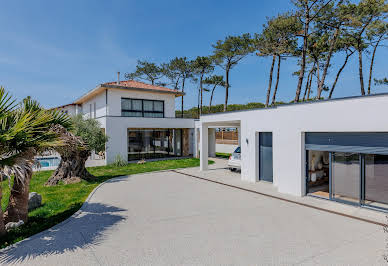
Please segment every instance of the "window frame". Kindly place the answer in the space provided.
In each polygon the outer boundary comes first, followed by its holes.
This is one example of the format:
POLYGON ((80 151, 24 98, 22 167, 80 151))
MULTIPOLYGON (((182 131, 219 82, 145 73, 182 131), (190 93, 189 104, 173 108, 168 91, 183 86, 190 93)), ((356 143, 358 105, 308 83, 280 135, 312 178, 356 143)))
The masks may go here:
POLYGON ((156 118, 165 118, 165 108, 164 101, 162 100, 143 99, 131 98, 121 97, 121 103, 120 101, 121 107, 121 116, 124 117, 137 117, 156 118), (133 106, 131 101, 131 109, 123 109, 122 106, 122 100, 131 100, 129 101, 137 100, 141 101, 141 111, 139 110, 135 110, 134 111, 133 106), (144 108, 144 101, 151 101, 152 103, 152 107, 153 111, 145 111, 144 108), (155 102, 161 102, 162 104, 162 111, 155 111, 155 102), (131 115, 123 115, 123 112, 137 112, 138 114, 140 111, 142 115, 141 116, 131 115), (153 117, 145 116, 146 112, 148 114, 162 114, 162 116, 160 117, 153 117))

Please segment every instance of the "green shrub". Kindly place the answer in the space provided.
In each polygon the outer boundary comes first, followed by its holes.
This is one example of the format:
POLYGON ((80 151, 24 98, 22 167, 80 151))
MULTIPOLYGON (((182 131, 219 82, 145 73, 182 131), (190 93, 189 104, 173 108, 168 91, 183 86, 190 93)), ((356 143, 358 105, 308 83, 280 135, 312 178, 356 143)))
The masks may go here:
POLYGON ((118 167, 122 167, 127 165, 129 163, 119 154, 118 153, 115 157, 114 161, 112 165, 118 167))

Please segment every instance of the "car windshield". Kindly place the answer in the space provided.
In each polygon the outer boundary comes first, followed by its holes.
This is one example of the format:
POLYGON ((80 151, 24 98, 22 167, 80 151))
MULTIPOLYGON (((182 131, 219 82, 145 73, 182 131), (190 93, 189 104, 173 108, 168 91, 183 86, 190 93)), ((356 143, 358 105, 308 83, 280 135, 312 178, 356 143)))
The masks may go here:
POLYGON ((233 152, 236 153, 241 153, 241 147, 237 147, 235 151, 233 152))

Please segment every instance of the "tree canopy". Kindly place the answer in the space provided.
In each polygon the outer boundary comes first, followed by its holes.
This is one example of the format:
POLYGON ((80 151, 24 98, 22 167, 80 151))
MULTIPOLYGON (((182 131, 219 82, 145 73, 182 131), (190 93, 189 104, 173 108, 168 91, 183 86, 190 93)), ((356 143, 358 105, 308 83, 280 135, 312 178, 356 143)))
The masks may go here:
MULTIPOLYGON (((267 21, 254 36, 249 33, 238 35, 229 35, 217 41, 212 45, 213 51, 209 56, 199 56, 193 60, 182 57, 175 57, 167 63, 158 64, 139 60, 138 66, 139 70, 128 77, 145 78, 153 83, 158 80, 157 84, 167 85, 183 92, 187 80, 193 81, 198 89, 198 113, 202 110, 203 102, 204 80, 208 80, 210 75, 219 75, 223 72, 225 84, 224 111, 228 110, 231 70, 248 55, 254 53, 258 56, 271 58, 268 70, 268 86, 266 92, 265 107, 269 106, 272 93, 272 104, 275 104, 278 88, 283 86, 280 81, 280 73, 284 74, 286 70, 280 71, 281 63, 292 57, 296 60, 295 69, 290 71, 288 75, 298 75, 295 93, 294 102, 309 100, 318 100, 335 96, 335 89, 339 83, 345 68, 358 67, 358 75, 361 95, 372 94, 373 86, 380 85, 379 81, 373 84, 376 59, 379 55, 379 48, 386 46, 388 30, 387 22, 388 6, 386 0, 291 0, 293 7, 286 12, 267 19, 267 21), (214 67, 208 72, 201 72, 198 58, 202 57, 212 61, 214 67), (357 64, 349 64, 353 58, 357 54, 357 64)), ((184 113, 182 96, 181 115, 184 113)), ((209 96, 213 100, 214 93, 209 96)), ((287 84, 288 91, 291 85, 287 84)), ((263 92, 258 91, 258 95, 263 92)))
POLYGON ((105 144, 108 140, 108 138, 102 130, 101 130, 99 122, 93 118, 84 119, 81 114, 76 116, 72 117, 73 130, 72 131, 75 135, 81 137, 84 142, 86 143, 90 150, 94 150, 96 152, 105 151, 105 144))
POLYGON ((230 71, 237 63, 254 50, 254 44, 251 37, 250 33, 246 33, 239 36, 228 36, 223 40, 217 40, 216 44, 212 45, 214 49, 212 57, 214 58, 215 64, 219 66, 225 70, 225 96, 224 111, 226 111, 228 103, 229 87, 230 87, 229 78, 230 71))
POLYGON ((151 62, 138 60, 135 71, 131 73, 126 73, 125 76, 126 78, 131 80, 134 79, 138 79, 147 81, 151 82, 152 85, 154 85, 156 80, 162 78, 163 74, 162 68, 154 63, 151 62))

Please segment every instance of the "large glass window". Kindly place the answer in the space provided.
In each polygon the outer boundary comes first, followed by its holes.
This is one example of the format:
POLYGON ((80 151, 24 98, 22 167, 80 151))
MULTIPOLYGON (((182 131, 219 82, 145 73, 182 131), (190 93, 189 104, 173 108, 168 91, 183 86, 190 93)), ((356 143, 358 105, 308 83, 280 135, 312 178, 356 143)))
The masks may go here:
POLYGON ((122 116, 135 117, 144 117, 163 118, 164 116, 164 102, 162 101, 152 100, 132 99, 126 98, 122 98, 121 100, 121 104, 122 116))
POLYGON ((365 157, 365 204, 375 205, 377 206, 381 203, 388 204, 388 155, 384 155, 367 154, 365 157))
POLYGON ((332 172, 332 192, 334 198, 346 201, 357 202, 357 204, 360 200, 360 161, 360 155, 357 153, 334 153, 333 157, 332 172))
POLYGON ((154 133, 155 153, 155 157, 158 158, 162 158, 169 154, 171 148, 168 141, 168 138, 170 134, 169 130, 155 130, 154 133))
POLYGON ((182 156, 182 129, 146 129, 142 130, 134 129, 128 129, 128 161, 144 159, 162 158, 171 157, 182 156))

